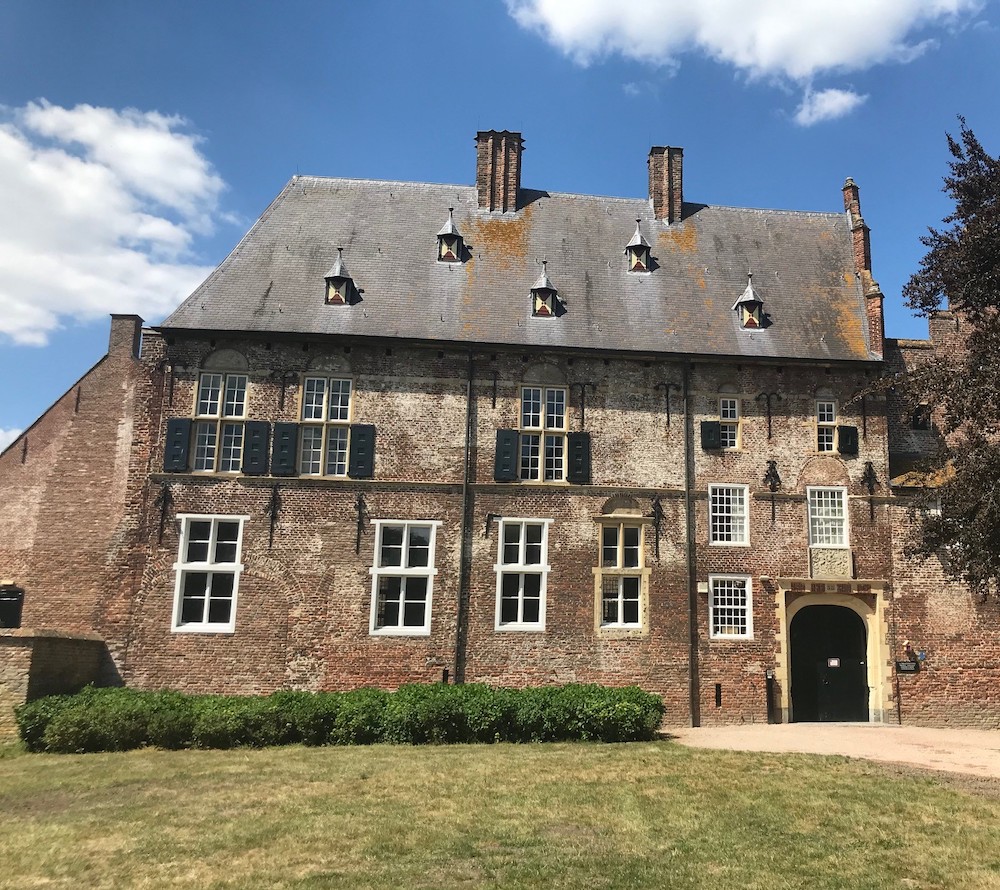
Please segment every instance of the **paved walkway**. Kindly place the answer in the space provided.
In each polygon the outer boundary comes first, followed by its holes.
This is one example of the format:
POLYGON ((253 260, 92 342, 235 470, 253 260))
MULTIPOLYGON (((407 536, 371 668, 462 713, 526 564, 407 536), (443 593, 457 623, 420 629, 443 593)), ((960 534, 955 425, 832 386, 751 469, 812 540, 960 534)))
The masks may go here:
POLYGON ((996 779, 1000 779, 1000 731, 869 724, 798 723, 777 725, 758 724, 733 726, 668 728, 666 732, 680 743, 691 747, 770 752, 793 752, 848 756, 996 779))

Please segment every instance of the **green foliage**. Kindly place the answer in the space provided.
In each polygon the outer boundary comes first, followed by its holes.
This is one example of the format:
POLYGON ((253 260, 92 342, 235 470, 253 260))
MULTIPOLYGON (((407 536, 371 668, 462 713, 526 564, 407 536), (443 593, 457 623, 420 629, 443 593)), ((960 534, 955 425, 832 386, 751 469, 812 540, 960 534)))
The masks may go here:
POLYGON ((908 555, 940 558, 952 579, 965 581, 982 596, 1000 592, 1000 363, 995 360, 1000 351, 1000 158, 991 157, 961 117, 959 139, 947 136, 951 159, 943 189, 954 202, 954 210, 944 219, 947 229, 932 229, 920 240, 929 249, 903 291, 908 305, 921 315, 931 316, 943 309, 950 310, 962 348, 948 348, 897 382, 910 405, 924 403, 940 408, 935 416, 940 452, 922 468, 940 484, 925 494, 924 506, 940 505, 940 510, 925 510, 916 536, 907 547, 908 555))
POLYGON ((28 750, 67 753, 126 750, 147 746, 170 748, 205 748, 264 747, 296 743, 311 745, 355 745, 382 742, 405 744, 483 743, 576 740, 628 741, 652 739, 663 713, 662 700, 635 687, 611 689, 595 685, 574 685, 513 690, 480 685, 413 685, 402 686, 395 694, 369 688, 340 693, 279 692, 267 697, 237 696, 192 696, 174 692, 142 692, 126 689, 86 689, 77 695, 43 698, 18 708, 17 719, 22 739, 28 750))

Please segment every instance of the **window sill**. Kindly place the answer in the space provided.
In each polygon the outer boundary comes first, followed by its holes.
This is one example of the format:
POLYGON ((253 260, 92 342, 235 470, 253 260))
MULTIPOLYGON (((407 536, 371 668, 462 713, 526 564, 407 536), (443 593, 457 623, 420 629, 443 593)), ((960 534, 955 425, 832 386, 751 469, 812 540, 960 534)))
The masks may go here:
POLYGON ((404 638, 427 637, 431 636, 430 627, 424 628, 379 628, 370 630, 370 636, 377 637, 389 637, 404 638))
POLYGON ((710 635, 709 640, 712 642, 724 643, 729 642, 737 642, 752 641, 754 638, 752 634, 748 635, 740 635, 734 634, 730 635, 727 634, 723 635, 710 635))
POLYGON ((749 542, 733 542, 709 541, 709 546, 716 548, 733 548, 748 549, 750 546, 749 542))
POLYGON ((505 633, 509 632, 520 633, 545 633, 545 626, 542 624, 521 625, 515 624, 504 624, 495 626, 495 631, 499 633, 505 633))
POLYGON ((172 633, 188 634, 235 635, 235 625, 210 625, 200 624, 196 625, 186 624, 187 625, 175 626, 171 628, 172 633))

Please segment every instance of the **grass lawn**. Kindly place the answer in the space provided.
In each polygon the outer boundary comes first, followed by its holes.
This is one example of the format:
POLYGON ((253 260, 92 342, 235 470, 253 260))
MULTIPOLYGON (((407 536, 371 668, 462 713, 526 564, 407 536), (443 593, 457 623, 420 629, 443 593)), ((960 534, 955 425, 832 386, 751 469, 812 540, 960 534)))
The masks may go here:
POLYGON ((425 747, 292 748, 230 751, 157 751, 71 756, 0 754, 0 888, 479 888, 865 888, 1000 888, 1000 783, 960 783, 845 758, 696 751, 663 742, 625 745, 574 744, 425 747))

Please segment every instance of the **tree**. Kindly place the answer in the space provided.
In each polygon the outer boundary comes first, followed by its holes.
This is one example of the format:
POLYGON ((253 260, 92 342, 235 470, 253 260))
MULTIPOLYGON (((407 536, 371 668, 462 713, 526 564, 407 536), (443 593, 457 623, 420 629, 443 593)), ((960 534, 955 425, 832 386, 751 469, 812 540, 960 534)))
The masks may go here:
POLYGON ((1000 158, 991 158, 961 116, 959 139, 947 135, 951 159, 943 190, 954 200, 954 210, 943 221, 947 228, 930 230, 920 241, 929 249, 903 290, 906 305, 928 318, 945 309, 955 313, 962 345, 949 354, 940 354, 910 375, 903 385, 912 404, 936 405, 935 417, 942 435, 941 451, 926 471, 935 473, 941 484, 924 498, 937 500, 940 510, 925 510, 915 539, 909 544, 908 554, 919 556, 944 555, 943 563, 951 578, 965 581, 982 596, 1000 594, 1000 158))

